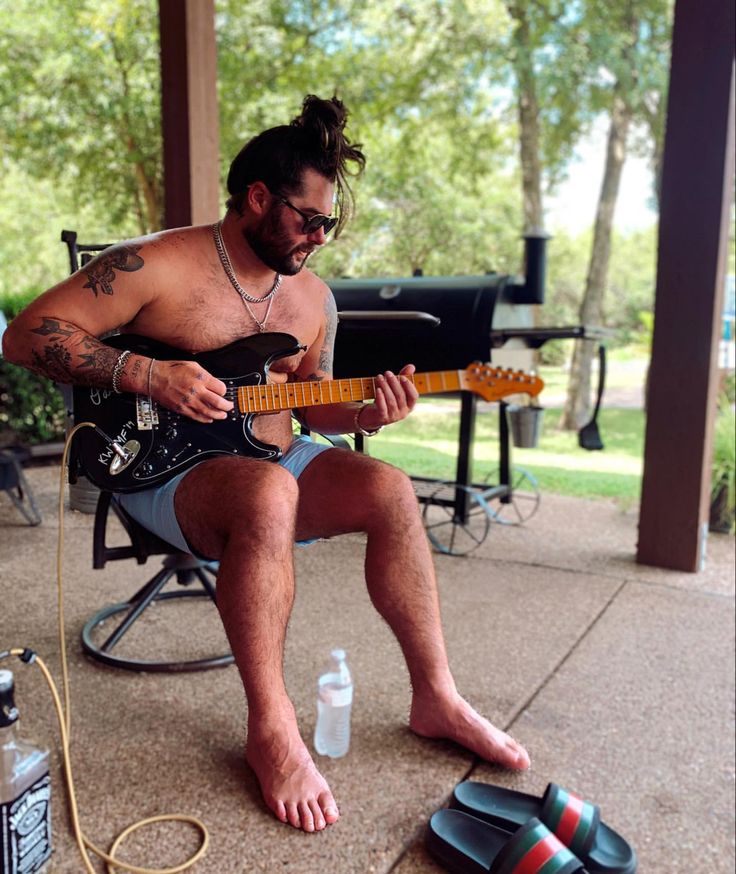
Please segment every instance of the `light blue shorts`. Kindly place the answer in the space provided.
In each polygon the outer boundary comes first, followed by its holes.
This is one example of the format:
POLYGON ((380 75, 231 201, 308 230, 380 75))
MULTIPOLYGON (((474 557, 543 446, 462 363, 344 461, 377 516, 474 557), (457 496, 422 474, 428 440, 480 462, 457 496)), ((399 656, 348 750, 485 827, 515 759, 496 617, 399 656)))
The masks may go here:
MULTIPOLYGON (((176 476, 161 486, 133 493, 116 495, 116 499, 125 510, 144 527, 180 550, 198 555, 187 542, 179 526, 174 509, 174 497, 178 485, 192 468, 176 476)), ((297 479, 313 459, 322 452, 333 447, 329 445, 315 443, 309 436, 300 435, 295 437, 292 443, 277 463, 288 471, 297 479)), ((310 545, 314 540, 298 541, 298 545, 310 545)))

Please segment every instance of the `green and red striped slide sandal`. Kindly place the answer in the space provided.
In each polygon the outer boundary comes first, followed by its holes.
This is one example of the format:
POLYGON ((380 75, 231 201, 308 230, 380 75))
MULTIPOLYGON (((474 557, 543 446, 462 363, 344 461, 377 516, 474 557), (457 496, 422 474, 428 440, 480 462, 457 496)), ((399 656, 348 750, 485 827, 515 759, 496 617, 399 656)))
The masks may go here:
POLYGON ((460 811, 443 809, 432 815, 425 840, 428 851, 452 874, 572 874, 585 871, 582 862, 550 832, 548 828, 537 819, 530 819, 513 834, 460 811))
POLYGON ((550 783, 541 798, 501 787, 473 781, 466 781, 456 785, 450 806, 510 832, 515 830, 529 819, 535 817, 542 821, 583 863, 589 874, 635 874, 637 866, 636 854, 626 840, 601 820, 598 806, 585 801, 554 783, 550 783))

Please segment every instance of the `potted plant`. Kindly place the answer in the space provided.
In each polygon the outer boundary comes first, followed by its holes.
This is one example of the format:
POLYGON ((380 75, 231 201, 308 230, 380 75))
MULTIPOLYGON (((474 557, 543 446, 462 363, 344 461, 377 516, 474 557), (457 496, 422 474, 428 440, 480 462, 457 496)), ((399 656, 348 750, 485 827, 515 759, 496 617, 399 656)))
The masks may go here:
POLYGON ((736 415, 727 394, 720 395, 714 429, 712 469, 711 470, 711 502, 709 527, 711 531, 723 533, 733 532, 736 516, 736 415))

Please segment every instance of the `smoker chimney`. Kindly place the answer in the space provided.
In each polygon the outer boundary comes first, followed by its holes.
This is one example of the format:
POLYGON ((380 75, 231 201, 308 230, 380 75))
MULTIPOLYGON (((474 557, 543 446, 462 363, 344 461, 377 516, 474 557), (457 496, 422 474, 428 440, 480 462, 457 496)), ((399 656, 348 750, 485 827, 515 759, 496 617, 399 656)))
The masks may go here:
POLYGON ((542 230, 533 230, 524 234, 525 247, 524 284, 516 284, 514 288, 513 302, 519 304, 543 304, 545 295, 546 257, 546 248, 550 235, 542 230))

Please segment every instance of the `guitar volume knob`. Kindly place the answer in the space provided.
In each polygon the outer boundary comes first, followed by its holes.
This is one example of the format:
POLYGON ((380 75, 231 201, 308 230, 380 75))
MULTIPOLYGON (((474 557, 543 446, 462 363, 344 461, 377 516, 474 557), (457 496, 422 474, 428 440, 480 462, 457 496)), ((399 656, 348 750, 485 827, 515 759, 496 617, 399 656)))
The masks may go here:
POLYGON ((167 426, 165 433, 165 440, 169 441, 173 441, 178 435, 177 429, 173 426, 167 426))

